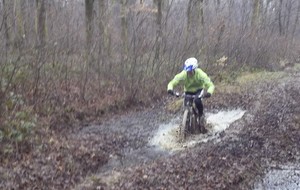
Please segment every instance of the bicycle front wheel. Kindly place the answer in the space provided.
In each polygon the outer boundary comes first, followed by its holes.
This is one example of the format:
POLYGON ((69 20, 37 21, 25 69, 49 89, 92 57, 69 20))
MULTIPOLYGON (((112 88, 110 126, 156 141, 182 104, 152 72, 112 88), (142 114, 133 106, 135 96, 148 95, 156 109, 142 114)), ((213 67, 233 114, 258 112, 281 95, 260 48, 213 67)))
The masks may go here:
POLYGON ((199 128, 198 127, 197 119, 197 115, 193 114, 192 116, 191 114, 191 120, 192 132, 191 130, 192 134, 199 134, 200 132, 199 128))
POLYGON ((190 119, 189 114, 189 110, 187 109, 184 111, 182 123, 180 127, 179 136, 181 141, 184 141, 186 139, 187 135, 188 127, 190 122, 189 119, 190 119))

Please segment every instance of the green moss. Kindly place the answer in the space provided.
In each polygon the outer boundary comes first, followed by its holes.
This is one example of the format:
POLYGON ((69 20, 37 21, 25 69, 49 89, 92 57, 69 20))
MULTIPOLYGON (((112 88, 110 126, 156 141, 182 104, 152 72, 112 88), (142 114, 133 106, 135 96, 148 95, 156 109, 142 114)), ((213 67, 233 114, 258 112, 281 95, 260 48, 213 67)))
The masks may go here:
POLYGON ((298 71, 300 71, 300 63, 296 64, 295 63, 294 69, 298 71))
POLYGON ((243 69, 245 70, 239 72, 237 71, 233 71, 232 73, 228 72, 227 74, 223 73, 223 80, 219 81, 215 81, 216 89, 216 93, 221 92, 234 92, 238 93, 241 92, 244 86, 252 84, 256 82, 266 82, 274 80, 282 79, 286 77, 287 77, 290 72, 296 72, 300 70, 300 64, 298 65, 296 64, 295 66, 290 69, 292 70, 286 71, 278 71, 274 72, 258 69, 243 69))
POLYGON ((246 84, 250 82, 261 81, 268 81, 281 78, 286 76, 286 73, 284 72, 272 72, 264 71, 260 71, 258 72, 245 72, 241 73, 239 77, 237 77, 236 82, 239 84, 246 84))

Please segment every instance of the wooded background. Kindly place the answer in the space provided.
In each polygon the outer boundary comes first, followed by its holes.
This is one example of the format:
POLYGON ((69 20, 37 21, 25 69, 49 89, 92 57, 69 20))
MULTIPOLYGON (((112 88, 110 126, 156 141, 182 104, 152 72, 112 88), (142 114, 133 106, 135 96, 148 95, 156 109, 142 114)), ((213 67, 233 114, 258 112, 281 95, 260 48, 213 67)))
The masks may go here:
POLYGON ((0 7, 0 115, 0 140, 16 139, 21 141, 35 124, 37 119, 57 113, 80 112, 84 110, 90 110, 89 114, 100 115, 112 109, 122 109, 133 104, 148 104, 161 98, 165 93, 167 83, 177 72, 181 71, 184 60, 190 57, 195 57, 201 62, 200 67, 210 75, 214 82, 228 80, 244 70, 276 70, 299 61, 300 47, 300 27, 299 22, 300 0, 145 0, 5 0, 0 0, 0 7))

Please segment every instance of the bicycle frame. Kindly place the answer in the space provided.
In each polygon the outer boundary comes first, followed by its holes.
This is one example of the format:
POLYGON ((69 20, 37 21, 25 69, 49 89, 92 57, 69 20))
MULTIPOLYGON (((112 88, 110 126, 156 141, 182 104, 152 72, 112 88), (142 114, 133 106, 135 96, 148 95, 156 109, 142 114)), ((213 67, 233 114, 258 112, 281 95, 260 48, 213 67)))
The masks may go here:
MULTIPOLYGON (((198 109, 197 109, 194 101, 198 98, 203 99, 204 91, 203 89, 200 94, 197 97, 196 95, 182 94, 183 99, 184 97, 183 107, 184 109, 182 123, 179 128, 179 135, 180 141, 184 141, 186 138, 188 134, 197 134, 201 132, 205 132, 205 130, 204 126, 201 126, 200 123, 200 118, 196 118, 198 117, 198 109)), ((180 97, 180 95, 177 91, 175 94, 176 97, 180 97)))
POLYGON ((194 114, 198 114, 198 111, 195 105, 195 102, 194 102, 197 97, 194 95, 184 95, 184 108, 186 109, 190 109, 190 112, 191 110, 194 114))
POLYGON ((184 112, 183 117, 182 124, 180 127, 180 131, 179 136, 180 134, 180 140, 183 141, 185 140, 188 134, 200 133, 200 129, 198 127, 198 121, 197 119, 198 115, 198 111, 196 107, 195 106, 194 100, 197 98, 201 97, 202 96, 197 97, 196 95, 190 95, 184 94, 184 104, 183 102, 184 112))

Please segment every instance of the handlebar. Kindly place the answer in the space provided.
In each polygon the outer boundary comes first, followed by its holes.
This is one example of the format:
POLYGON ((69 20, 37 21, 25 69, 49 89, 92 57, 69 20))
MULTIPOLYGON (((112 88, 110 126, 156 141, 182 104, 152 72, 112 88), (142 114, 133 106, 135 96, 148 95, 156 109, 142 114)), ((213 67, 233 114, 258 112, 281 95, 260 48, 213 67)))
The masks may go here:
POLYGON ((204 95, 204 90, 202 90, 200 94, 199 93, 198 97, 195 95, 191 95, 183 93, 182 92, 181 96, 179 92, 175 92, 174 95, 174 96, 179 97, 191 98, 192 99, 198 98, 202 99, 205 98, 204 95))

